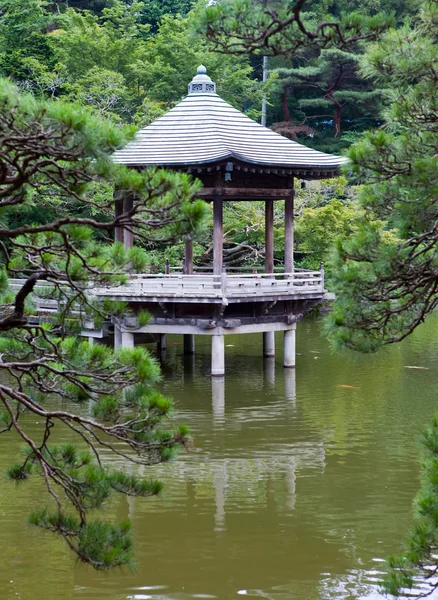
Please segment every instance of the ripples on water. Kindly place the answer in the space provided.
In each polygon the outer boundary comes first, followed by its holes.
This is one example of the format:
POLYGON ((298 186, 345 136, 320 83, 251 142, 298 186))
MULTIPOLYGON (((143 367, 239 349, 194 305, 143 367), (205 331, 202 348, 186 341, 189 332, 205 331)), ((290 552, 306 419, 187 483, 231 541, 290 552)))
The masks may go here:
MULTIPOLYGON (((194 446, 172 463, 143 471, 164 482, 163 497, 146 500, 119 498, 104 509, 109 517, 133 519, 136 568, 104 574, 76 564, 64 545, 50 535, 27 527, 25 517, 41 490, 39 482, 29 483, 34 497, 4 481, 0 488, 1 529, 0 600, 19 598, 37 600, 125 600, 163 600, 263 598, 275 600, 308 600, 343 599, 382 600, 377 590, 382 558, 396 549, 410 524, 412 499, 418 487, 418 436, 435 411, 438 379, 438 319, 435 315, 414 337, 403 344, 369 357, 333 356, 313 319, 299 324, 297 371, 282 368, 281 337, 277 336, 277 359, 262 361, 261 336, 231 337, 227 349, 227 377, 210 380, 208 339, 198 338, 195 360, 182 358, 180 339, 171 337, 164 372, 163 391, 177 400, 176 419, 191 426, 194 446), (424 366, 429 370, 408 370, 406 366, 424 366)), ((0 468, 17 447, 0 437, 0 468)), ((116 468, 128 468, 118 458, 106 456, 116 468)))

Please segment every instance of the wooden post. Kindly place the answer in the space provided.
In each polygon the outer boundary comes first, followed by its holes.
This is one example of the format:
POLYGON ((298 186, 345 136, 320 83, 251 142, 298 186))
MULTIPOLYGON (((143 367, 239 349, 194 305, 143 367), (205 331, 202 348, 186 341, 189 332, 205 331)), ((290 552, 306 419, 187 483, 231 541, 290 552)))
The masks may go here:
POLYGON ((214 275, 220 276, 222 272, 223 258, 223 201, 222 196, 215 196, 213 202, 213 271, 214 275))
MULTIPOLYGON (((265 202, 265 273, 272 274, 274 273, 274 203, 273 199, 267 199, 265 202)), ((271 357, 275 356, 275 332, 263 332, 263 353, 265 357, 271 357)))
POLYGON ((265 202, 265 273, 274 273, 274 201, 271 199, 267 199, 265 202))
POLYGON ((193 274, 193 242, 191 237, 187 236, 185 240, 185 274, 189 275, 193 274))
MULTIPOLYGON (((124 192, 121 190, 116 190, 114 195, 115 211, 115 218, 120 217, 123 213, 123 204, 124 192)), ((124 243, 124 228, 118 225, 115 229, 115 242, 124 243)))
MULTIPOLYGON (((124 227, 124 244, 126 248, 132 248, 134 244, 134 236, 132 226, 128 226, 129 228, 124 227)), ((123 201, 124 208, 124 212, 127 213, 131 211, 134 205, 134 196, 131 194, 126 194, 124 198, 124 203, 123 201)))
POLYGON ((158 351, 161 352, 166 350, 167 348, 167 335, 165 334, 159 334, 158 347, 158 351))
POLYGON ((285 254, 284 265, 285 273, 294 273, 294 199, 293 178, 292 180, 292 187, 290 195, 285 201, 285 254))

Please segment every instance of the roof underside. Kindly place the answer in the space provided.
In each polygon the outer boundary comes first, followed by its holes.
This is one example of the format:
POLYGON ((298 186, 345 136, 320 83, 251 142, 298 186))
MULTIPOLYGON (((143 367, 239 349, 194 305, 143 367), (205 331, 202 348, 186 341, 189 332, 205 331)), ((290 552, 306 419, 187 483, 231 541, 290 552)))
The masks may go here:
POLYGON ((307 147, 282 136, 248 118, 223 100, 216 94, 207 94, 191 94, 165 115, 137 133, 135 139, 124 148, 115 152, 113 156, 116 163, 134 167, 153 166, 186 167, 234 159, 250 164, 272 167, 283 167, 303 169, 320 169, 332 171, 346 162, 345 158, 323 153, 307 147))

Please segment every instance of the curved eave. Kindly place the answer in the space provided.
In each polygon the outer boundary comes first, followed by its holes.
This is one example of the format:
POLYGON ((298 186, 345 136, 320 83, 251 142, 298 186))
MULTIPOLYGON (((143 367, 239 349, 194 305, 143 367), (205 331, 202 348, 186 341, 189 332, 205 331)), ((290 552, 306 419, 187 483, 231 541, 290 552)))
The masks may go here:
POLYGON ((152 162, 148 163, 144 162, 116 160, 117 164, 131 167, 140 168, 158 167, 163 168, 188 168, 206 165, 213 165, 224 161, 235 160, 248 165, 261 167, 265 169, 283 169, 301 171, 305 170, 314 171, 329 171, 340 172, 340 169, 349 162, 349 159, 345 159, 338 163, 340 164, 330 165, 298 164, 266 162, 246 159, 235 153, 231 153, 221 156, 212 158, 208 160, 193 160, 189 162, 184 161, 152 162))

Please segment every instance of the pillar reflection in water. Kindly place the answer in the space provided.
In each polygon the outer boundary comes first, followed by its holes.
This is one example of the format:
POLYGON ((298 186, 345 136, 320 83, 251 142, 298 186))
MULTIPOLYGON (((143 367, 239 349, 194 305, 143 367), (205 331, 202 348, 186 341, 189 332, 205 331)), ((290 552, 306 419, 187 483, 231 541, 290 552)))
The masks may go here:
POLYGON ((225 418, 225 377, 219 377, 215 376, 217 377, 212 377, 212 402, 213 418, 214 422, 223 422, 225 418))
POLYGON ((228 479, 227 464, 225 460, 217 461, 215 465, 214 485, 215 491, 215 504, 216 508, 215 517, 215 531, 225 531, 225 496, 227 480, 228 479))
POLYGON ((296 460, 294 456, 291 456, 289 460, 289 464, 286 469, 285 476, 285 484, 287 492, 286 507, 291 511, 295 510, 296 500, 296 460))
POLYGON ((184 378, 184 382, 193 382, 195 371, 195 354, 185 354, 183 356, 184 378))
POLYGON ((296 403, 296 368, 285 368, 284 371, 284 389, 285 397, 288 402, 291 406, 295 407, 296 403))
POLYGON ((264 378, 265 386, 269 388, 275 388, 275 357, 265 357, 263 362, 264 370, 264 378))

